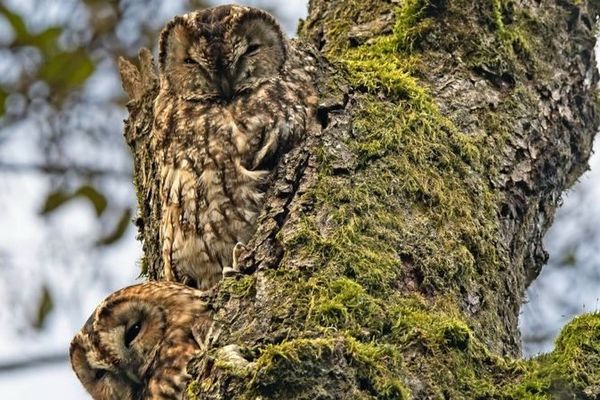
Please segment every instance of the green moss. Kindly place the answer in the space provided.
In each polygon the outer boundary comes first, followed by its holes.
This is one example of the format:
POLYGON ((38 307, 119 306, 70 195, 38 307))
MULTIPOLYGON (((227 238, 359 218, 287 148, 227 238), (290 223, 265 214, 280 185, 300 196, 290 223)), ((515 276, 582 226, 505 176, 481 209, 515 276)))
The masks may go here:
MULTIPOLYGON (((141 207, 145 204, 145 200, 141 189, 143 186, 140 181, 140 174, 136 172, 133 177, 133 182, 137 199, 137 204, 141 207)), ((140 260, 140 273, 138 278, 147 277, 149 272, 149 268, 148 257, 144 254, 140 260)), ((140 240, 143 235, 143 230, 139 230, 137 239, 140 240)), ((144 217, 146 216, 140 215, 142 211, 138 209, 138 217, 144 217)))
POLYGON ((299 339, 287 341, 281 344, 268 346, 262 350, 260 357, 256 361, 256 371, 253 384, 260 382, 261 386, 268 387, 271 394, 275 393, 280 394, 286 389, 293 393, 298 390, 297 384, 307 384, 301 379, 297 380, 296 376, 305 377, 307 372, 314 368, 312 364, 320 364, 325 360, 329 360, 328 367, 318 367, 324 369, 331 368, 331 371, 322 371, 328 373, 337 369, 342 362, 352 364, 357 368, 357 379, 363 382, 367 392, 376 395, 378 399, 410 399, 410 393, 402 381, 389 370, 383 367, 382 360, 390 360, 395 363, 399 363, 398 351, 391 346, 360 342, 350 337, 345 338, 311 339, 299 339), (278 376, 277 381, 269 381, 272 376, 278 376), (284 371, 287 379, 279 379, 284 371))
POLYGON ((190 400, 197 400, 200 392, 200 384, 196 381, 191 381, 188 385, 186 391, 186 398, 190 400))
POLYGON ((402 2, 401 6, 397 8, 396 12, 395 37, 397 48, 405 51, 409 51, 413 49, 415 43, 419 41, 422 37, 433 29, 434 20, 428 15, 431 10, 431 1, 427 0, 409 0, 402 2))
POLYGON ((531 76, 540 72, 536 56, 541 51, 540 45, 536 40, 537 35, 530 33, 537 28, 537 21, 531 16, 515 7, 513 2, 509 0, 491 0, 490 5, 490 28, 494 34, 493 43, 489 42, 490 38, 475 38, 469 42, 466 61, 473 68, 496 76, 496 79, 507 81, 508 85, 517 77, 525 75, 531 76))
POLYGON ((451 121, 440 113, 432 97, 413 74, 418 63, 415 58, 398 50, 404 48, 409 34, 405 28, 421 18, 426 2, 410 1, 398 9, 399 19, 393 35, 383 36, 370 44, 345 51, 341 57, 348 69, 353 86, 364 91, 354 118, 354 138, 346 144, 358 156, 359 170, 353 175, 353 185, 349 187, 345 181, 330 175, 326 165, 319 183, 309 195, 315 197, 319 208, 330 210, 329 219, 334 228, 330 236, 317 235, 313 220, 305 221, 306 229, 301 229, 286 242, 287 246, 306 252, 307 258, 318 254, 337 272, 352 277, 370 293, 386 291, 392 281, 400 279, 403 272, 402 257, 413 260, 426 285, 432 289, 453 280, 468 281, 472 274, 483 269, 493 274, 497 267, 495 248, 489 243, 497 228, 494 224, 496 212, 495 199, 488 185, 477 173, 495 166, 495 161, 485 142, 486 136, 469 136, 460 132, 451 121), (391 101, 381 101, 378 92, 384 92, 391 101))
POLYGON ((371 296, 367 295, 363 287, 351 280, 346 278, 341 278, 330 282, 326 282, 325 290, 321 290, 317 296, 312 296, 311 308, 308 315, 320 326, 325 327, 347 326, 355 322, 361 322, 360 326, 356 326, 353 328, 362 330, 371 328, 376 331, 381 331, 384 320, 383 310, 371 296))
POLYGON ((593 313, 577 317, 564 328, 556 341, 556 346, 553 352, 533 359, 528 362, 528 370, 522 380, 513 386, 505 390, 515 398, 530 399, 539 399, 562 398, 567 395, 571 398, 592 398, 600 392, 600 377, 597 373, 600 369, 600 314, 593 313))
POLYGON ((138 277, 138 278, 147 277, 148 275, 149 269, 147 257, 146 258, 145 256, 140 259, 140 273, 138 277))
POLYGON ((297 340, 287 341, 281 344, 268 346, 261 350, 261 355, 255 362, 257 371, 267 371, 272 368, 277 364, 281 362, 293 364, 300 363, 301 358, 320 358, 324 352, 333 353, 334 343, 333 339, 295 339, 297 340))
MULTIPOLYGON (((426 295, 442 290, 449 293, 462 293, 478 275, 485 274, 493 281, 499 268, 499 256, 493 242, 496 232, 497 200, 481 172, 494 170, 496 163, 492 151, 487 147, 488 135, 466 135, 441 113, 428 90, 416 76, 421 65, 418 56, 407 53, 431 26, 425 15, 428 2, 410 0, 397 9, 398 18, 393 34, 378 38, 363 46, 342 51, 339 58, 347 68, 352 86, 360 91, 358 105, 353 117, 353 136, 345 144, 356 155, 357 165, 349 185, 348 180, 332 174, 327 154, 322 155, 324 165, 317 184, 306 194, 327 217, 327 229, 317 226, 323 222, 315 216, 306 217, 296 232, 282 239, 289 254, 320 266, 307 281, 295 284, 291 290, 310 299, 304 329, 323 336, 328 345, 305 353, 314 355, 331 348, 331 340, 343 340, 361 351, 356 356, 368 354, 386 354, 373 363, 377 372, 367 380, 378 390, 406 385, 401 383, 416 378, 403 364, 402 354, 413 346, 416 354, 424 349, 439 357, 440 364, 426 372, 434 376, 442 370, 447 374, 440 381, 436 394, 443 397, 445 387, 460 382, 470 388, 468 393, 478 393, 480 387, 492 387, 491 373, 477 372, 474 366, 488 362, 491 357, 475 354, 475 349, 483 349, 460 312, 454 309, 448 314, 438 311, 441 304, 429 304, 425 298, 408 300, 397 295, 400 282, 414 282, 426 295), (467 361, 461 357, 464 351, 474 353, 467 361), (380 93, 384 93, 387 100, 382 101, 380 93)), ((284 360, 297 360, 295 350, 278 346, 276 351, 291 352, 284 360)), ((503 370, 504 364, 493 361, 491 369, 503 370)), ((444 299, 449 304, 458 303, 458 297, 444 299)))
POLYGON ((359 364, 359 373, 364 376, 359 376, 359 380, 368 380, 372 385, 372 393, 381 399, 407 399, 411 398, 410 391, 402 380, 405 375, 397 372, 403 369, 401 356, 399 350, 391 344, 365 343, 348 337, 348 347, 349 353, 352 359, 359 364))
MULTIPOLYGON (((512 13, 513 2, 502 0, 492 0, 494 21, 498 34, 504 43, 506 48, 511 49, 523 56, 532 57, 532 50, 529 41, 523 31, 523 28, 517 24, 508 26, 503 22, 503 14, 505 13, 505 9, 510 8, 512 13)), ((524 14, 518 19, 523 22, 530 17, 524 14)))
POLYGON ((238 276, 228 279, 223 280, 220 286, 219 295, 226 296, 240 297, 244 297, 249 296, 253 294, 255 290, 255 277, 250 275, 238 275, 238 276))
MULTIPOLYGON (((346 0, 344 7, 336 7, 325 15, 322 15, 319 24, 327 27, 326 36, 326 42, 322 52, 333 59, 338 54, 350 47, 349 34, 351 27, 370 22, 372 17, 386 13, 391 8, 390 4, 384 1, 376 0, 346 0)), ((301 34, 308 34, 302 31, 306 30, 307 24, 303 24, 301 34)))

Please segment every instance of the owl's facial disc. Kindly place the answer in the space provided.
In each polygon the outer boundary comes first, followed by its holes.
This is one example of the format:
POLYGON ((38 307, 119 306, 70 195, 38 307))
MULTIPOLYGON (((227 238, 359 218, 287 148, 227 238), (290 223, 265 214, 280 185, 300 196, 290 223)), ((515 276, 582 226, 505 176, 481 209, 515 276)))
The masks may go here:
POLYGON ((126 301, 119 299, 113 302, 108 302, 104 309, 100 312, 100 321, 96 328, 99 332, 100 342, 114 367, 123 379, 129 381, 132 386, 138 386, 145 380, 148 369, 152 363, 162 342, 166 317, 163 309, 158 305, 146 301, 140 302, 125 298, 126 301))
POLYGON ((265 12, 241 21, 234 31, 237 38, 234 42, 228 69, 230 82, 234 93, 240 93, 256 87, 263 81, 277 77, 285 60, 286 55, 285 40, 280 29, 274 20, 265 12))
POLYGON ((110 400, 115 399, 128 400, 141 399, 143 386, 138 384, 133 383, 111 365, 103 362, 101 354, 90 339, 89 332, 84 329, 84 332, 76 335, 71 344, 70 351, 71 363, 75 371, 77 376, 83 385, 95 400, 110 400))
POLYGON ((176 18, 168 24, 161 34, 159 61, 162 75, 161 80, 169 91, 189 101, 212 102, 230 101, 237 96, 256 90, 266 81, 275 79, 279 76, 287 57, 286 39, 275 19, 264 11, 234 6, 224 6, 213 10, 176 18))
POLYGON ((164 331, 165 318, 164 311, 158 307, 151 309, 147 309, 146 305, 138 304, 127 314, 131 317, 123 324, 124 328, 121 335, 125 356, 128 360, 129 368, 125 369, 128 373, 128 378, 135 382, 139 383, 144 380, 149 367, 152 363, 162 342, 164 331))
POLYGON ((203 79, 206 83, 206 88, 222 100, 229 101, 240 94, 256 88, 263 82, 278 76, 286 56, 285 39, 279 27, 271 16, 263 12, 257 10, 256 14, 252 13, 240 21, 229 31, 222 33, 208 29, 199 33, 199 37, 191 42, 187 55, 183 60, 183 64, 190 67, 195 79, 203 79))

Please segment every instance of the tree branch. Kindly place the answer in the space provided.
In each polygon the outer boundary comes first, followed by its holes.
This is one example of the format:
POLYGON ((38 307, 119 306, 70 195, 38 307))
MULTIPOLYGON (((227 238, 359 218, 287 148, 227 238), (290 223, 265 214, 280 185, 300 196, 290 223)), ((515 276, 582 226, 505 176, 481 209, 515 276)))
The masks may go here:
POLYGON ((40 355, 33 357, 25 359, 12 361, 10 362, 0 363, 0 373, 13 372, 19 370, 33 368, 46 365, 64 363, 68 363, 68 356, 63 353, 58 354, 52 354, 40 355))
POLYGON ((42 164, 30 163, 12 163, 0 162, 0 170, 5 172, 18 173, 38 172, 51 175, 63 175, 70 173, 88 177, 109 177, 121 179, 131 180, 131 172, 118 170, 98 168, 79 165, 42 164))

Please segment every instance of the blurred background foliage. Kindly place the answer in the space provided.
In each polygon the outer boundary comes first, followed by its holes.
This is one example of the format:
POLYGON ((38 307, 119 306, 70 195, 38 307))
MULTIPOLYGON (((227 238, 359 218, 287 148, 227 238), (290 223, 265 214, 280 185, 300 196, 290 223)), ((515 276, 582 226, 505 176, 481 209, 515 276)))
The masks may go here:
MULTIPOLYGON (((166 22, 175 15, 194 9, 231 2, 215 0, 0 0, 0 372, 23 368, 46 362, 66 362, 66 350, 71 337, 102 298, 116 289, 135 282, 139 272, 140 247, 132 221, 136 207, 132 178, 132 160, 122 135, 123 121, 126 117, 126 99, 118 76, 117 61, 120 56, 135 60, 140 47, 147 47, 156 52, 157 35, 166 22)), ((273 0, 250 0, 242 2, 270 10, 280 18, 289 34, 293 34, 298 18, 306 13, 306 0, 293 0, 283 3, 273 0)))
MULTIPOLYGON (((155 48, 157 34, 165 22, 174 15, 221 2, 190 0, 0 0, 0 326, 0 364, 21 350, 17 343, 39 342, 38 352, 54 353, 63 360, 65 344, 97 302, 109 292, 134 281, 138 271, 139 245, 135 240, 135 229, 131 223, 136 207, 132 181, 130 155, 122 136, 122 122, 126 115, 124 94, 120 86, 116 64, 118 57, 134 58, 141 47, 155 48)), ((552 255, 551 262, 530 292, 522 323, 528 354, 548 349, 559 326, 576 313, 595 307, 591 302, 599 281, 597 247, 599 193, 588 184, 575 190, 558 219, 548 243, 552 255)), ((293 34, 297 19, 305 14, 306 0, 291 0, 284 3, 273 0, 243 2, 268 8, 282 19, 288 33, 293 34)))
MULTIPOLYGON (((126 117, 124 96, 117 76, 116 61, 119 56, 133 58, 142 46, 153 48, 157 34, 164 22, 173 15, 205 4, 199 1, 124 0, 120 1, 81 0, 50 0, 12 1, 0 1, 0 174, 13 181, 10 190, 18 193, 5 193, 0 201, 13 202, 23 195, 15 177, 26 180, 33 178, 42 192, 36 212, 47 226, 49 237, 56 233, 66 240, 76 240, 67 229, 54 233, 52 221, 72 203, 87 203, 93 212, 95 229, 87 230, 90 235, 68 248, 93 257, 88 262, 90 269, 99 268, 100 248, 116 245, 131 227, 132 214, 135 207, 135 197, 124 195, 131 192, 131 163, 121 130, 122 120, 126 117)), ((62 277, 49 271, 44 280, 33 277, 31 284, 38 287, 38 294, 15 305, 24 305, 11 310, 19 328, 43 329, 47 318, 54 309, 56 292, 62 290, 61 284, 48 282, 62 277)), ((5 292, 12 292, 17 277, 24 278, 17 273, 0 275, 5 292)), ((5 255, 4 264, 10 263, 14 249, 1 244, 0 249, 5 255)), ((42 246, 31 251, 45 251, 42 246)), ((122 266, 135 270, 135 265, 122 266)), ((77 301, 76 293, 70 300, 77 301)), ((36 270, 27 271, 34 276, 36 270)), ((92 275, 105 275, 101 271, 92 275)))

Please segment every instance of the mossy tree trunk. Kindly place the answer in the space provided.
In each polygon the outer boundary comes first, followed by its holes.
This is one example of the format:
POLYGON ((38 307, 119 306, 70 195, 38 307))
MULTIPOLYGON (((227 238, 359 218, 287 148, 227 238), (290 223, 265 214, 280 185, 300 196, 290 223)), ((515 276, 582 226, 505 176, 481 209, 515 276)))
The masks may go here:
MULTIPOLYGON (((546 258, 541 239, 552 221, 561 194, 585 171, 598 121, 593 28, 600 4, 597 0, 478 0, 311 0, 309 18, 301 25, 300 36, 314 44, 331 63, 321 62, 321 130, 287 155, 280 166, 257 232, 240 262, 244 274, 223 280, 211 299, 215 320, 206 351, 189 366, 195 379, 188 389, 189 398, 253 398, 296 399, 379 398, 449 399, 598 398, 600 394, 600 316, 588 315, 575 320, 563 330, 553 353, 528 361, 519 360, 518 314, 526 286, 537 276, 546 258)), ((136 180, 140 204, 140 232, 145 244, 145 272, 153 279, 161 276, 155 213, 152 209, 156 169, 146 154, 146 141, 151 120, 151 104, 156 85, 148 53, 143 53, 141 73, 125 64, 122 69, 126 88, 132 97, 126 135, 136 158, 136 180)))

